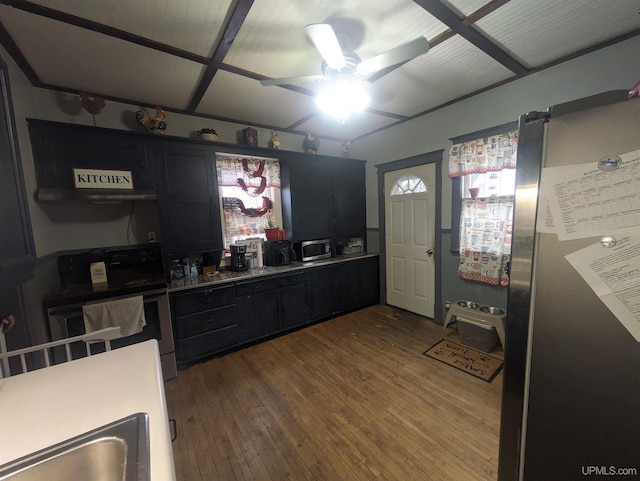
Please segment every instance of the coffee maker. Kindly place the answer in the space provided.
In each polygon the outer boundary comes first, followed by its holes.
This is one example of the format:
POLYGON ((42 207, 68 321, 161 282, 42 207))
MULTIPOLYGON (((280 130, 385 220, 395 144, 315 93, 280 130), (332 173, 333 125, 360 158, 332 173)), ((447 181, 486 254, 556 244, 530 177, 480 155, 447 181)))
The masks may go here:
POLYGON ((249 265, 247 260, 246 255, 247 246, 239 244, 231 244, 230 247, 231 256, 230 259, 230 269, 233 271, 244 271, 248 270, 249 265))

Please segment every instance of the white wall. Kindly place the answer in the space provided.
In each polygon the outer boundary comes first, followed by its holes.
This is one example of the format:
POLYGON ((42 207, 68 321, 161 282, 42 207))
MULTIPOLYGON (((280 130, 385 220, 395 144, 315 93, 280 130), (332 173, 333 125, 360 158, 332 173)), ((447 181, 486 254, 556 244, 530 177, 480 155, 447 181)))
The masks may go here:
MULTIPOLYGON (((445 164, 450 145, 449 138, 517 120, 520 115, 533 110, 543 111, 552 105, 610 90, 628 89, 640 79, 640 36, 517 80, 387 130, 380 134, 355 143, 352 149, 352 157, 367 159, 367 228, 378 228, 377 172, 375 165, 445 148, 445 164)), ((450 228, 451 200, 451 185, 446 166, 443 170, 443 191, 442 228, 450 228)))

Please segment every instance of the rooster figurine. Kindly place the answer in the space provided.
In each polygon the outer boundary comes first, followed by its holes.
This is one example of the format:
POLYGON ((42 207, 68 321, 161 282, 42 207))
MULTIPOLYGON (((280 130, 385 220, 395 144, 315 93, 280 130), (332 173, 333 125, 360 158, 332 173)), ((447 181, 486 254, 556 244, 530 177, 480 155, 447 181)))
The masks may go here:
POLYGON ((310 132, 307 132, 306 137, 303 142, 303 148, 306 153, 312 154, 316 154, 319 147, 320 141, 318 137, 314 138, 310 132))
POLYGON ((147 111, 143 109, 136 111, 136 119, 141 125, 149 130, 149 132, 159 134, 163 134, 167 127, 166 117, 161 107, 159 105, 156 109, 156 113, 154 117, 151 117, 147 111))

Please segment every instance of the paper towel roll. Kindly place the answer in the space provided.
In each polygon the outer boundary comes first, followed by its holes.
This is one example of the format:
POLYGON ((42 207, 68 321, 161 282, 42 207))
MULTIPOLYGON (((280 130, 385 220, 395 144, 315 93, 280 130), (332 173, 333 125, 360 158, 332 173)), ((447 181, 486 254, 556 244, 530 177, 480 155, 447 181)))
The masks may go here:
POLYGON ((263 268, 264 264, 263 263, 263 247, 262 242, 258 242, 257 245, 256 255, 257 257, 257 264, 258 268, 263 268))

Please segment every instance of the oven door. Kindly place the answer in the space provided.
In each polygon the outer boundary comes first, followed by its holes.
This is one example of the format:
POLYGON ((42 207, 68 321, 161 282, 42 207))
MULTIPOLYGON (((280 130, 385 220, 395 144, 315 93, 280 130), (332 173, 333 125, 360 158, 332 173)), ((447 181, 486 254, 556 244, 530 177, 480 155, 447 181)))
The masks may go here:
MULTIPOLYGON (((161 289, 143 293, 144 307, 146 324, 141 333, 113 340, 111 344, 113 348, 122 347, 155 338, 158 342, 164 378, 169 379, 175 376, 175 353, 170 310, 168 296, 166 289, 161 289)), ((63 306, 47 308, 48 320, 52 341, 84 334, 85 330, 82 307, 89 303, 80 303, 63 306)), ((72 346, 72 354, 74 358, 86 356, 83 345, 72 346)), ((131 296, 122 296, 113 298, 103 299, 95 302, 104 302, 126 298, 131 296)), ((100 347, 96 345, 92 348, 99 352, 100 347)))

